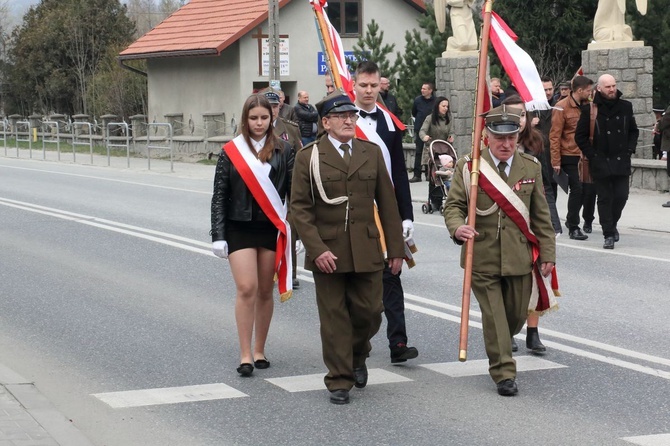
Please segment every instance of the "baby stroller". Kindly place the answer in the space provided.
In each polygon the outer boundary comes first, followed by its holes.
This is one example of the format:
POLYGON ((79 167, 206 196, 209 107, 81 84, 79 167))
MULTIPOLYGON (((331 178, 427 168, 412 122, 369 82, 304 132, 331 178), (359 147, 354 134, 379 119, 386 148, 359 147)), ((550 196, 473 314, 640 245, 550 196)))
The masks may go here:
POLYGON ((422 205, 422 209, 423 213, 432 213, 437 210, 442 212, 451 182, 457 157, 456 151, 452 145, 446 141, 442 140, 435 140, 430 143, 429 150, 428 176, 429 180, 429 186, 428 201, 422 205), (451 165, 447 162, 450 161, 451 165))

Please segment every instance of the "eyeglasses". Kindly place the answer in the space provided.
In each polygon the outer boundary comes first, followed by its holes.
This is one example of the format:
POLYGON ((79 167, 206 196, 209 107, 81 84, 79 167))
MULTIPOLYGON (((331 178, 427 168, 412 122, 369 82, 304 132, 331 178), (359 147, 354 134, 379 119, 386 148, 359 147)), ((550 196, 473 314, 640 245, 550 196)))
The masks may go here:
POLYGON ((338 119, 342 121, 346 121, 346 120, 351 118, 352 122, 356 122, 359 118, 358 114, 354 113, 339 113, 337 114, 332 114, 328 115, 328 118, 333 118, 338 119))

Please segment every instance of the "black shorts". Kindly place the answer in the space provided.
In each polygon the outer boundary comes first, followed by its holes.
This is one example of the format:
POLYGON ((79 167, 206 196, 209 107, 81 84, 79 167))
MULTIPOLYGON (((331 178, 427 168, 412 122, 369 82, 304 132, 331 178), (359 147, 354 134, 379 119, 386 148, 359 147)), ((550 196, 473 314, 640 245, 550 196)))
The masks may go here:
POLYGON ((276 247, 278 232, 277 228, 270 221, 250 221, 246 222, 227 220, 226 223, 225 239, 228 244, 228 250, 229 254, 241 249, 252 248, 264 248, 272 251, 276 251, 276 247))

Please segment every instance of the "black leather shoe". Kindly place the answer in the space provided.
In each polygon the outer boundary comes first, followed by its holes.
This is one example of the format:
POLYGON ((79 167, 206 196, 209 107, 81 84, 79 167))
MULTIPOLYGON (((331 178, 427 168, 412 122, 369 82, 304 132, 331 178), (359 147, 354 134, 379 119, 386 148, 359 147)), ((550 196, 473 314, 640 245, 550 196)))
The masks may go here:
POLYGON ((619 233, 617 229, 615 229, 614 232, 614 240, 615 242, 619 242, 620 238, 620 237, 619 233))
POLYGON ((670 201, 667 202, 662 204, 662 207, 669 208, 670 208, 670 201))
POLYGON ((300 283, 298 279, 293 279, 292 282, 292 288, 297 290, 298 289, 300 288, 300 283))
POLYGON ((532 332, 527 335, 526 339, 526 343, 527 349, 531 350, 532 354, 542 354, 546 352, 546 347, 541 343, 538 332, 532 332))
POLYGON ((247 363, 243 363, 235 370, 243 377, 248 377, 252 375, 254 368, 253 364, 247 363))
POLYGON ((583 232, 588 233, 588 234, 592 233, 592 225, 590 224, 585 223, 583 226, 583 232))
POLYGON ((356 388, 363 388, 367 385, 368 377, 368 371, 365 363, 362 367, 354 368, 353 372, 355 384, 354 384, 356 388))
POLYGON ((614 249, 615 239, 614 237, 606 237, 604 241, 603 249, 614 249))
POLYGON ((421 182, 421 177, 413 176, 409 181, 410 183, 414 183, 421 182))
POLYGON ((571 231, 569 237, 574 240, 587 240, 588 236, 582 233, 582 231, 578 228, 571 231))
POLYGON ((349 395, 349 391, 347 390, 341 389, 339 390, 335 390, 331 392, 330 397, 330 401, 331 403, 340 405, 344 404, 348 404, 350 402, 349 395))
POLYGON ((517 352, 518 350, 518 345, 514 337, 512 337, 511 340, 512 348, 512 352, 517 352))
POLYGON ((512 396, 518 394, 518 388, 515 379, 506 379, 497 383, 497 390, 499 395, 504 396, 512 396))
POLYGON ((418 350, 414 347, 407 347, 406 344, 400 343, 395 346, 391 348, 391 363, 398 363, 405 362, 409 359, 415 359, 418 355, 418 350))

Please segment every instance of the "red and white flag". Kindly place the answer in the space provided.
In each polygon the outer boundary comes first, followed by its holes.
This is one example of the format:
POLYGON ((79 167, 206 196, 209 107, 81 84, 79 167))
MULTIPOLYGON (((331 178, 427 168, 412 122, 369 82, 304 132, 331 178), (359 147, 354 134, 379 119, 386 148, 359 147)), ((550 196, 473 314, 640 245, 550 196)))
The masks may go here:
POLYGON ((328 6, 327 1, 325 0, 309 0, 315 11, 321 12, 328 29, 329 38, 332 44, 335 60, 330 62, 337 66, 337 68, 343 89, 349 94, 351 95, 353 91, 353 81, 347 64, 341 39, 338 33, 333 27, 329 19, 327 13, 322 9, 328 6))
POLYGON ((517 36, 496 13, 492 11, 490 34, 490 39, 506 73, 510 78, 529 111, 547 109, 551 108, 546 98, 540 76, 532 59, 527 53, 516 44, 517 36))

